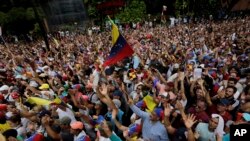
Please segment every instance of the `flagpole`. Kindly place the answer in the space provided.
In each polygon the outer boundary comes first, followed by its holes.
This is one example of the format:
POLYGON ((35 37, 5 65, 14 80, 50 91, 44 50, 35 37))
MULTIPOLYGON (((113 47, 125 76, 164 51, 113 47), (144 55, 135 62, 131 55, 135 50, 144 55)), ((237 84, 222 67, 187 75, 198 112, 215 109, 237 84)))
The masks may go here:
POLYGON ((111 23, 115 25, 115 24, 112 19, 111 19, 109 15, 108 14, 108 19, 109 19, 111 23))

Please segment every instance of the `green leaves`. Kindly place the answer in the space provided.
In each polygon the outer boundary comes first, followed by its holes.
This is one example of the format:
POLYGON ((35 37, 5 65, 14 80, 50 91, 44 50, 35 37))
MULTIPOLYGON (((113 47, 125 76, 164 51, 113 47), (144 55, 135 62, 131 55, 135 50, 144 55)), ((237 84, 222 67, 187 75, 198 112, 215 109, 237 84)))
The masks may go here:
POLYGON ((6 14, 2 12, 0 12, 0 25, 5 25, 3 24, 7 23, 7 14, 6 14))
POLYGON ((121 11, 118 15, 117 13, 116 18, 120 20, 122 22, 120 23, 136 22, 140 22, 144 17, 146 13, 146 6, 144 2, 145 1, 139 0, 131 0, 131 2, 125 7, 123 11, 121 11))

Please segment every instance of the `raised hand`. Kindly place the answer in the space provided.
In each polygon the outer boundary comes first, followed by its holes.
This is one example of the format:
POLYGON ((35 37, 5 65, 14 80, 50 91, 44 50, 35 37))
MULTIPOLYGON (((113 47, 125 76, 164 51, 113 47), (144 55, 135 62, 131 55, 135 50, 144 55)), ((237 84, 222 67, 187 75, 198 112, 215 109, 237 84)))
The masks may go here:
POLYGON ((169 117, 172 111, 171 106, 170 108, 170 104, 166 104, 164 107, 164 116, 169 117))
POLYGON ((128 103, 129 105, 133 105, 134 104, 133 100, 129 95, 128 99, 128 103))
POLYGON ((184 123, 187 129, 189 129, 198 121, 194 118, 196 118, 192 113, 191 115, 189 114, 186 119, 182 119, 184 120, 184 123))
POLYGON ((99 90, 100 94, 102 94, 104 96, 108 94, 108 88, 106 84, 102 84, 100 88, 99 86, 99 90))
POLYGON ((70 95, 74 95, 76 92, 76 90, 74 89, 69 89, 68 92, 70 95))
POLYGON ((48 125, 49 123, 49 117, 45 116, 43 117, 42 117, 41 121, 43 125, 48 125))
POLYGON ((184 110, 184 108, 180 101, 177 101, 175 107, 180 110, 184 110))
POLYGON ((184 80, 185 76, 184 72, 180 72, 179 75, 178 80, 180 81, 184 80))
POLYGON ((128 137, 128 130, 124 130, 126 131, 123 131, 123 135, 125 138, 128 137))

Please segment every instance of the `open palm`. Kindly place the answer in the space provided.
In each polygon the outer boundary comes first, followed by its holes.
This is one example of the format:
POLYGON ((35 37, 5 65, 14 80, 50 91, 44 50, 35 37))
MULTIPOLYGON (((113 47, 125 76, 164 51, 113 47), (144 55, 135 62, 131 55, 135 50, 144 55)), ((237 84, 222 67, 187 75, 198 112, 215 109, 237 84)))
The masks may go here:
POLYGON ((165 116, 169 117, 172 111, 171 106, 170 108, 170 104, 167 104, 164 108, 164 116, 165 116))
POLYGON ((99 89, 100 93, 105 96, 105 94, 106 96, 108 92, 108 88, 106 84, 102 84, 102 85, 99 89))
POLYGON ((189 114, 185 120, 184 118, 184 123, 186 127, 186 128, 190 129, 197 121, 196 119, 195 121, 195 117, 192 113, 191 115, 189 114))

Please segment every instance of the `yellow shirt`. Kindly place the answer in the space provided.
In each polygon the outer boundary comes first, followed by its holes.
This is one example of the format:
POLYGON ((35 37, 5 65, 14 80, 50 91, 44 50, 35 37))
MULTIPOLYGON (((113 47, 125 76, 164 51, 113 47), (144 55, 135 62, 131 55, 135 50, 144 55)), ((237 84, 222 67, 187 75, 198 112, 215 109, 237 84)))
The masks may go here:
POLYGON ((8 122, 4 123, 6 124, 0 124, 0 133, 2 133, 9 129, 11 129, 11 128, 8 122))

